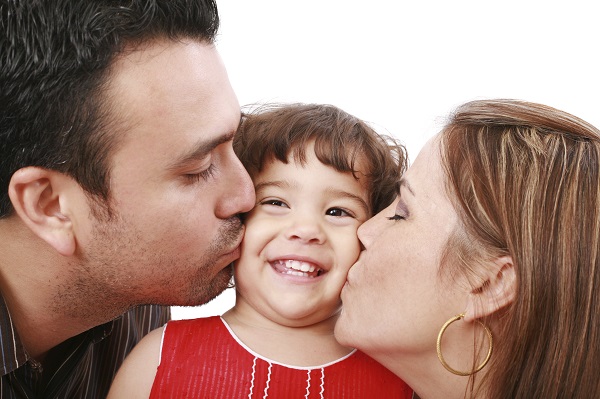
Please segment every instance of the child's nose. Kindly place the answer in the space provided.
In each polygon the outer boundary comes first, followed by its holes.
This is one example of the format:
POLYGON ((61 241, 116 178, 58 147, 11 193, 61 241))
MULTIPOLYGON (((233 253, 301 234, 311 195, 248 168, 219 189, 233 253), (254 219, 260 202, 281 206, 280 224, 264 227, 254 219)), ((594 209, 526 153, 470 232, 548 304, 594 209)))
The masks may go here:
POLYGON ((285 234, 287 239, 292 240, 297 240, 307 244, 321 244, 325 242, 325 234, 319 222, 313 218, 308 218, 305 216, 299 216, 287 230, 285 234))

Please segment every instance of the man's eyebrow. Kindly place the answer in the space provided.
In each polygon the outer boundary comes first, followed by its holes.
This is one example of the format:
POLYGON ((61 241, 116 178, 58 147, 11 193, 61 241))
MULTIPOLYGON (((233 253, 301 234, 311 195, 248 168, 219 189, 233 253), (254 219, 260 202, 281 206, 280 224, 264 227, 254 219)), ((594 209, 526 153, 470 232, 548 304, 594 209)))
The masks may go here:
POLYGON ((213 150, 220 145, 232 140, 235 134, 234 130, 230 133, 213 138, 207 141, 201 140, 188 152, 178 157, 171 164, 167 169, 174 170, 178 170, 185 167, 192 161, 201 159, 205 157, 213 150))
POLYGON ((415 195, 415 194, 410 184, 405 178, 401 178, 399 182, 400 187, 405 187, 414 197, 415 195))

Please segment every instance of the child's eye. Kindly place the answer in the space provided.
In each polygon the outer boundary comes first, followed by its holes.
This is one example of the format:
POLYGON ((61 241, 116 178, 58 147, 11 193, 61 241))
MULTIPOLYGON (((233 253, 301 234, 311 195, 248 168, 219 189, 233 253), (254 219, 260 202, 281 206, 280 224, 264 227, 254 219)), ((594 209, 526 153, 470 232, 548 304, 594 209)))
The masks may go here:
POLYGON ((287 207, 287 204, 284 202, 280 200, 272 199, 267 199, 269 200, 264 200, 259 203, 262 205, 269 205, 281 207, 287 207))
POLYGON ((352 216, 349 212, 343 209, 339 208, 331 208, 326 211, 326 215, 331 216, 339 217, 352 216))

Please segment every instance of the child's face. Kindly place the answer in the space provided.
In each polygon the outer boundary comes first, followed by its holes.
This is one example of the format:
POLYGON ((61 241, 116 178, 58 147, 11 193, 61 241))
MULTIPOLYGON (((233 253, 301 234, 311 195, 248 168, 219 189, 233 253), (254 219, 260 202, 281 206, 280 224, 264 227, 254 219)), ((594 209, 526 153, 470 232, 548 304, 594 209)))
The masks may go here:
MULTIPOLYGON (((235 278, 238 295, 237 301, 245 302, 262 315, 279 324, 294 326, 310 325, 325 320, 339 311, 341 289, 345 283, 348 270, 357 259, 361 249, 356 230, 369 216, 368 202, 369 198, 362 174, 357 181, 351 173, 342 173, 321 163, 316 157, 312 145, 306 150, 307 162, 303 167, 292 160, 287 164, 277 161, 267 163, 263 169, 254 179, 256 191, 256 206, 246 217, 246 232, 242 247, 242 254, 235 266, 235 278)), ((361 162, 354 166, 361 171, 361 162)))

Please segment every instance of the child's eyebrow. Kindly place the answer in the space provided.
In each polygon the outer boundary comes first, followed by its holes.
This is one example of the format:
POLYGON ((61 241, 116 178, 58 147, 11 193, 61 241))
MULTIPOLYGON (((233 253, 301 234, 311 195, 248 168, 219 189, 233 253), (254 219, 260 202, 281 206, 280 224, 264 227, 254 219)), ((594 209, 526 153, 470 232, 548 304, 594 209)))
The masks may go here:
MULTIPOLYGON (((347 198, 355 202, 364 210, 367 215, 372 214, 368 205, 361 197, 346 191, 342 190, 330 188, 324 191, 327 195, 336 198, 347 198)), ((255 187, 255 192, 258 193, 263 189, 269 187, 288 188, 292 188, 297 185, 284 180, 277 180, 275 181, 269 181, 258 183, 255 187)))
POLYGON ((286 181, 280 180, 276 180, 278 181, 268 181, 259 183, 255 185, 255 192, 258 192, 263 189, 267 187, 289 188, 293 188, 293 185, 286 181))
POLYGON ((358 203, 358 204, 365 212, 368 216, 371 213, 369 207, 365 201, 360 197, 347 191, 328 188, 325 193, 335 197, 348 198, 358 203))

